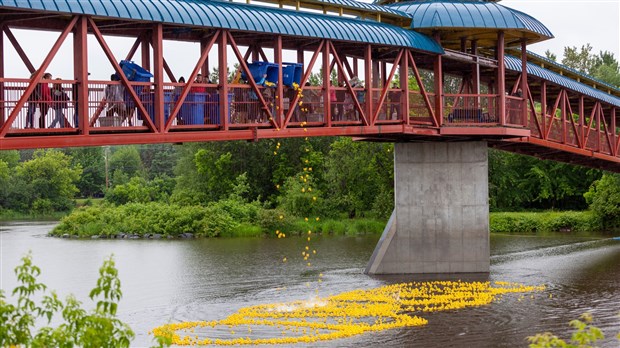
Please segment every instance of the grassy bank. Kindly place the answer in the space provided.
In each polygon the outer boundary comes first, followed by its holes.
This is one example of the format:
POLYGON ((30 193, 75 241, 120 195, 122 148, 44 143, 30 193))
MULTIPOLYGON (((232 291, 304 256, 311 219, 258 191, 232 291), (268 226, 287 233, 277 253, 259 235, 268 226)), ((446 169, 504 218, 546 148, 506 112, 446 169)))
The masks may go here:
POLYGON ((590 211, 571 211, 557 212, 553 211, 551 212, 496 212, 490 214, 490 229, 491 233, 526 233, 530 234, 537 233, 559 232, 572 233, 579 233, 602 232, 602 228, 600 220, 590 211))
POLYGON ((28 212, 21 212, 10 210, 1 209, 0 212, 0 221, 57 221, 59 220, 68 214, 68 212, 52 212, 48 213, 28 212))
POLYGON ((74 236, 85 238, 96 236, 106 238, 142 238, 146 236, 160 238, 227 237, 244 237, 277 236, 276 230, 289 235, 299 235, 307 232, 342 235, 377 234, 383 230, 386 221, 375 219, 336 220, 332 219, 323 220, 315 218, 309 220, 288 216, 279 210, 265 209, 254 203, 240 203, 232 201, 222 201, 206 207, 198 206, 182 206, 159 203, 135 203, 117 206, 108 205, 88 206, 77 209, 65 218, 49 233, 54 236, 74 236))
MULTIPOLYGON (((60 223, 50 234, 57 236, 75 236, 85 238, 96 236, 107 238, 143 238, 149 236, 159 238, 230 237, 276 237, 278 231, 288 235, 301 235, 311 231, 315 233, 342 235, 380 234, 385 226, 386 220, 369 218, 357 219, 322 219, 315 217, 309 219, 292 217, 278 210, 266 209, 255 203, 242 203, 231 201, 222 201, 205 207, 199 206, 180 206, 160 203, 130 204, 118 206, 107 205, 87 206, 78 209, 62 219, 60 223)), ((590 211, 576 212, 490 213, 490 229, 492 233, 525 233, 530 234, 552 232, 579 233, 601 232, 601 223, 590 211)))

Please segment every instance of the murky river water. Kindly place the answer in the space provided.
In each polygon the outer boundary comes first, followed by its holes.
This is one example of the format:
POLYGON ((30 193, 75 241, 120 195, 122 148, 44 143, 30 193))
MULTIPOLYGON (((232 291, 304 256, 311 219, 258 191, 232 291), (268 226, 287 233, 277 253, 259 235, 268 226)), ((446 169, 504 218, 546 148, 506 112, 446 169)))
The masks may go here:
MULTIPOLYGON (((13 271, 23 253, 32 250, 35 264, 42 268, 41 281, 57 291, 62 298, 72 293, 92 309, 92 303, 86 296, 94 285, 103 259, 113 253, 120 272, 124 297, 119 308, 119 315, 137 334, 132 346, 148 346, 152 342, 147 332, 154 327, 169 322, 222 319, 240 308, 250 305, 308 299, 314 296, 317 288, 320 297, 360 288, 373 288, 392 282, 415 280, 421 277, 382 278, 365 276, 362 272, 379 237, 318 237, 310 243, 317 252, 309 268, 302 259, 301 253, 306 242, 301 238, 271 239, 173 240, 70 240, 45 237, 54 224, 46 223, 35 224, 5 223, 0 226, 0 288, 10 292, 16 283, 13 271), (323 283, 316 283, 319 273, 323 273, 323 283)), ((341 340, 322 342, 313 346, 348 347, 527 347, 526 336, 549 330, 563 337, 568 337, 568 322, 587 311, 593 314, 596 325, 602 328, 607 337, 601 347, 620 347, 615 337, 620 330, 620 242, 607 239, 492 235, 491 240, 491 274, 483 279, 518 282, 530 285, 546 284, 547 289, 544 293, 522 299, 517 295, 504 296, 501 301, 483 307, 421 315, 430 321, 426 326, 373 333, 341 340)), ((462 280, 480 280, 480 278, 459 276, 462 280)))

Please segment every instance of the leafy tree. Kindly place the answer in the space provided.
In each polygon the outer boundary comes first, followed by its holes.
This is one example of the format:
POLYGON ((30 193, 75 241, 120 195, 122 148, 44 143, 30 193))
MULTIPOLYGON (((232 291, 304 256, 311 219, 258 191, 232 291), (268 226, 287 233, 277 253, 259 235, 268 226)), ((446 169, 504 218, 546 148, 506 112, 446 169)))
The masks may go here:
POLYGON ((302 217, 314 216, 318 215, 318 209, 320 206, 320 202, 321 192, 317 189, 313 189, 313 180, 311 175, 306 172, 302 172, 293 177, 289 177, 284 184, 282 188, 282 193, 279 197, 278 202, 280 207, 293 216, 302 217))
POLYGON ((114 185, 126 183, 127 180, 142 173, 143 169, 143 165, 138 150, 136 146, 122 146, 114 148, 114 149, 109 161, 109 170, 113 175, 113 180, 112 184, 114 185), (116 181, 114 180, 124 180, 122 181, 116 181))
POLYGON ((139 150, 141 160, 148 178, 151 179, 164 176, 170 177, 174 177, 174 169, 178 156, 176 147, 171 144, 151 144, 139 146, 139 150))
POLYGON ((590 207, 601 220, 605 227, 620 227, 620 175, 608 173, 602 176, 601 179, 593 183, 590 189, 585 195, 586 200, 590 203, 590 207))
POLYGON ((72 158, 72 165, 75 166, 79 165, 83 169, 82 174, 76 184, 79 190, 79 195, 82 197, 91 197, 103 195, 105 187, 105 167, 104 148, 100 147, 85 147, 83 148, 70 148, 64 151, 72 158))
POLYGON ((510 210, 537 209, 584 209, 588 206, 582 196, 589 188, 590 184, 602 175, 600 171, 551 161, 545 161, 532 157, 490 149, 489 154, 489 188, 491 209, 503 211, 510 210))
POLYGON ((591 53, 593 47, 589 44, 584 45, 579 49, 573 45, 572 47, 566 46, 564 49, 564 57, 561 62, 564 65, 579 71, 586 74, 591 72, 593 67, 595 66, 596 60, 591 53))
POLYGON ((557 61, 557 55, 553 53, 548 49, 545 52, 545 57, 553 61, 557 61))
POLYGON ((117 185, 107 191, 105 198, 107 201, 117 205, 130 203, 144 203, 158 201, 167 201, 171 193, 174 186, 174 180, 166 177, 160 179, 159 177, 149 181, 141 177, 136 176, 130 179, 129 183, 117 185))
POLYGON ((78 190, 76 186, 83 169, 79 166, 71 167, 71 158, 58 150, 36 150, 33 159, 22 163, 18 166, 10 186, 11 195, 15 194, 11 206, 20 209, 31 209, 42 212, 69 210, 73 205, 73 199, 78 190))
MULTIPOLYGON (((63 302, 57 297, 56 293, 46 294, 46 285, 36 282, 41 270, 32 263, 32 256, 28 254, 22 258, 22 264, 15 268, 15 272, 20 284, 12 293, 18 295, 17 305, 8 304, 2 290, 0 290, 0 346, 64 347, 129 347, 134 334, 128 325, 116 318, 118 303, 122 296, 118 274, 113 258, 106 259, 99 271, 100 276, 95 287, 89 294, 90 299, 96 302, 96 309, 89 312, 81 308, 81 303, 71 295, 63 302), (38 327, 37 320, 46 320, 48 326, 38 327), (62 323, 54 328, 50 324, 59 320, 59 315, 62 319, 62 323), (40 297, 40 303, 35 302, 40 297)), ((160 340, 158 346, 167 346, 172 342, 160 340)))
POLYGON ((393 183, 393 166, 389 165, 393 154, 392 144, 355 142, 348 138, 342 138, 332 144, 331 149, 326 159, 326 171, 325 175, 327 183, 326 198, 332 210, 346 212, 350 218, 364 215, 371 210, 379 194, 382 190, 389 190, 393 183), (384 187, 389 182, 388 187, 384 187))

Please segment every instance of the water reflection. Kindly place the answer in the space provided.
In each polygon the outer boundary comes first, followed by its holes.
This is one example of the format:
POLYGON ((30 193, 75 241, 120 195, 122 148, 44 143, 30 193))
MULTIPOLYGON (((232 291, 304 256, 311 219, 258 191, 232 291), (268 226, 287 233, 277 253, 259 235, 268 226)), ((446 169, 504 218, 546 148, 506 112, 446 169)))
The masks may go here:
MULTIPOLYGON (((87 295, 97 279, 97 272, 104 258, 114 253, 120 273, 124 295, 118 313, 136 332, 135 346, 147 346, 151 342, 146 332, 154 327, 167 322, 222 319, 242 307, 259 304, 309 299, 317 293, 321 297, 361 288, 373 288, 388 283, 416 280, 431 280, 437 277, 369 277, 362 273, 379 237, 315 237, 310 246, 318 252, 308 268, 301 254, 306 243, 303 238, 265 239, 176 240, 80 240, 48 238, 44 236, 53 224, 45 224, 6 224, 0 228, 0 287, 5 290, 15 287, 13 269, 27 250, 32 249, 35 263, 42 268, 41 280, 63 297, 72 292, 89 307, 91 303, 87 295), (323 273, 323 284, 315 283, 319 273, 323 273)), ((599 327, 603 328, 608 338, 601 346, 619 346, 613 337, 620 331, 620 283, 620 241, 556 236, 545 237, 493 235, 491 239, 491 272, 487 279, 515 282, 534 285, 545 284, 549 290, 541 296, 530 297, 508 296, 490 306, 424 315, 430 322, 426 326, 375 333, 321 344, 335 347, 350 346, 467 347, 510 347, 526 345, 525 337, 538 332, 551 331, 567 337, 568 322, 586 311, 592 312, 599 327)), ((457 275, 451 279, 480 280, 480 275, 457 275)))

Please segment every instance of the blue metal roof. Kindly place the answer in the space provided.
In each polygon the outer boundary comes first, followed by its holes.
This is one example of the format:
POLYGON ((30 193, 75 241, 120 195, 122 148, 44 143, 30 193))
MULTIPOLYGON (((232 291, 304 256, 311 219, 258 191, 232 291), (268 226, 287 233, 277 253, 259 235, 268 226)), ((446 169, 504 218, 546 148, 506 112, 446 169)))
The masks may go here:
POLYGON ((527 51, 527 54, 545 62, 545 64, 552 65, 554 66, 570 72, 574 74, 591 80, 610 89, 610 90, 614 90, 620 92, 620 88, 595 78, 565 65, 559 63, 546 57, 537 54, 531 51, 527 51))
POLYGON ((492 2, 477 0, 415 0, 386 5, 393 9, 402 11, 412 15, 413 20, 411 25, 412 29, 429 28, 477 28, 500 29, 521 29, 533 32, 547 38, 553 38, 552 33, 540 22, 534 18, 522 12, 492 2))
POLYGON ((428 36, 395 26, 372 21, 310 13, 276 8, 220 1, 200 0, 80 0, 0 0, 0 7, 39 10, 50 12, 92 15, 96 16, 205 27, 209 27, 306 37, 311 37, 385 45, 406 47, 440 54, 444 52, 440 45, 428 36))
MULTIPOLYGON (((618 107, 620 107, 620 99, 604 92, 551 71, 529 62, 527 64, 527 73, 534 76, 538 77, 577 92, 618 107)), ((507 69, 519 72, 522 72, 521 59, 513 56, 505 55, 505 64, 507 69)))
POLYGON ((412 18, 409 14, 385 6, 372 4, 354 0, 316 0, 317 3, 325 3, 326 5, 345 6, 352 8, 357 8, 361 10, 374 12, 378 13, 389 14, 406 18, 412 18))

